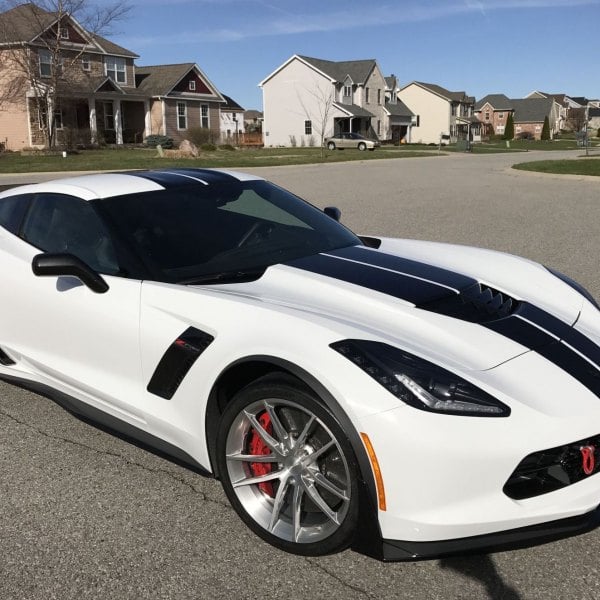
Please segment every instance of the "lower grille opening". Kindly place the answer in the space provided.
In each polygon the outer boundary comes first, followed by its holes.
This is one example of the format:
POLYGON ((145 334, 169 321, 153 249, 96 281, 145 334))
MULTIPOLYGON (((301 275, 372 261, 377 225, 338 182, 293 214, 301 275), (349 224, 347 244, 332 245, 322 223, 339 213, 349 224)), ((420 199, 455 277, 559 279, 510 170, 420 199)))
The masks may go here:
POLYGON ((504 493, 511 498, 518 500, 534 497, 566 487, 595 474, 600 470, 600 434, 589 438, 562 446, 530 454, 521 461, 503 488, 504 493))

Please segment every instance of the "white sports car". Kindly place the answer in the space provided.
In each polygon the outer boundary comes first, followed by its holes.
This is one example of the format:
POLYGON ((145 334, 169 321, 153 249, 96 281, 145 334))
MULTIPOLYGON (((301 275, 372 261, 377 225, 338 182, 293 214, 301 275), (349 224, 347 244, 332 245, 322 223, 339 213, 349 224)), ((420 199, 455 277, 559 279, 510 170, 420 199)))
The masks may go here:
POLYGON ((598 523, 600 498, 600 310, 591 295, 569 278, 528 260, 492 251, 427 242, 357 236, 340 224, 337 208, 319 210, 281 188, 255 176, 217 170, 175 169, 77 177, 12 189, 0 194, 0 378, 50 396, 66 407, 219 477, 234 509, 255 533, 283 550, 306 555, 328 554, 349 547, 384 560, 423 558, 536 543, 592 528, 598 523))

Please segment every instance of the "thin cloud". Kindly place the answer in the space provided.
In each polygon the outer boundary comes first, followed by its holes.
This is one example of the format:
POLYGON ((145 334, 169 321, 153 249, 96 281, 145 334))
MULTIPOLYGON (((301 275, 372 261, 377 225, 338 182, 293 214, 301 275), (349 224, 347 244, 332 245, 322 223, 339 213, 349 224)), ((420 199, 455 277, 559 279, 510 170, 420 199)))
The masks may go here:
MULTIPOLYGON (((377 11, 370 10, 357 19, 355 11, 347 3, 344 10, 317 13, 313 10, 310 14, 294 12, 298 5, 290 3, 288 10, 279 5, 274 5, 263 0, 257 0, 256 4, 271 12, 271 16, 262 14, 259 21, 248 21, 245 27, 198 30, 182 32, 172 39, 161 39, 161 44, 179 45, 206 42, 233 42, 257 37, 293 35, 331 32, 407 23, 438 20, 454 16, 478 13, 483 16, 488 16, 490 12, 503 12, 508 10, 570 8, 587 5, 600 5, 600 0, 466 0, 423 3, 380 5, 377 11)), ((142 37, 137 39, 129 39, 128 43, 141 47, 156 43, 155 39, 142 37)), ((204 3, 211 3, 237 0, 200 0, 204 3)), ((169 0, 185 4, 191 0, 169 0)))

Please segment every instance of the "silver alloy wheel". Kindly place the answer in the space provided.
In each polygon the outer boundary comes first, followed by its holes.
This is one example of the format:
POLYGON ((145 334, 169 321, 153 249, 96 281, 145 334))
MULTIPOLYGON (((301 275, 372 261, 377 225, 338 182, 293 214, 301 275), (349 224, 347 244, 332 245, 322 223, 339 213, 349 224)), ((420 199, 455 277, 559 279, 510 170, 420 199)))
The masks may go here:
POLYGON ((234 491, 243 507, 256 523, 272 534, 286 541, 298 543, 317 542, 328 537, 341 526, 350 506, 351 482, 348 464, 339 443, 329 429, 314 413, 294 402, 274 398, 256 401, 249 405, 236 416, 229 430, 226 442, 226 463, 229 478, 234 491), (249 441, 256 435, 268 454, 249 454, 249 441), (261 475, 255 473, 256 465, 260 466, 261 475), (273 486, 265 490, 265 485, 273 486))
POLYGON ((366 150, 367 147, 365 143, 364 142, 360 142, 358 145, 358 149, 359 151, 363 151, 366 150))

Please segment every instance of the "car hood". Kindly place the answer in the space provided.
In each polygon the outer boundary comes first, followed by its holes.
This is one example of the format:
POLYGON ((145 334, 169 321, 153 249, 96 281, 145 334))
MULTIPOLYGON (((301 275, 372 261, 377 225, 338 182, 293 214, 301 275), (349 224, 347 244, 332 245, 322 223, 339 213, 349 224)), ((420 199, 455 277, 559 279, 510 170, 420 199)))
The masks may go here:
POLYGON ((357 246, 319 254, 270 267, 258 281, 211 287, 220 291, 304 312, 307 318, 327 318, 344 335, 367 339, 379 339, 425 356, 439 363, 471 370, 485 370, 560 338, 562 329, 571 329, 578 319, 584 303, 589 304, 580 294, 537 263, 507 254, 462 246, 408 240, 382 239, 379 249, 357 246))

